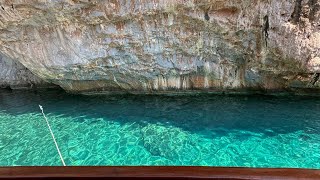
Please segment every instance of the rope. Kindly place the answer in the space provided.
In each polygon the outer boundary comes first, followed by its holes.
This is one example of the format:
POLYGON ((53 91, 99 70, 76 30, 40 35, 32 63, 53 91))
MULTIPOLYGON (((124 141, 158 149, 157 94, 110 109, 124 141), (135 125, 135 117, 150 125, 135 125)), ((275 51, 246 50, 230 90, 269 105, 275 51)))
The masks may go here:
POLYGON ((63 158, 58 146, 58 145, 55 139, 54 135, 52 131, 49 123, 43 111, 43 109, 41 105, 39 105, 40 108, 42 112, 42 114, 45 119, 47 124, 53 140, 54 142, 59 155, 62 163, 64 167, 65 165, 66 167, 66 165, 63 158))

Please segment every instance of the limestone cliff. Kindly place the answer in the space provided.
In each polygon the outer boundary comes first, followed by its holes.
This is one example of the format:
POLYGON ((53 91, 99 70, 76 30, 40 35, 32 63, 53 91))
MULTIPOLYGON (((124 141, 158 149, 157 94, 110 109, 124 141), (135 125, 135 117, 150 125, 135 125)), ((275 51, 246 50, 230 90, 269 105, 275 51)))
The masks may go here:
POLYGON ((0 54, 0 88, 19 89, 29 89, 43 87, 52 87, 52 85, 42 80, 34 75, 25 67, 20 63, 13 60, 0 54))
POLYGON ((37 76, 45 81, 54 83, 71 92, 121 91, 138 92, 159 92, 196 90, 203 91, 216 91, 252 89, 273 90, 320 89, 319 77, 320 69, 320 0, 288 0, 284 1, 274 0, 61 0, 57 1, 45 0, 0 0, 0 52, 6 56, 19 62, 37 76))

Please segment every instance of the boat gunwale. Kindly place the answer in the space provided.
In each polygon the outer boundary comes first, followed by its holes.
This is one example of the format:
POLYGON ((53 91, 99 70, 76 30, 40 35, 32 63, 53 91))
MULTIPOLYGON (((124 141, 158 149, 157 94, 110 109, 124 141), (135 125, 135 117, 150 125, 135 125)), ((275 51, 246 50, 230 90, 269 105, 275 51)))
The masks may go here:
POLYGON ((54 179, 58 178, 69 179, 108 179, 113 178, 117 179, 119 178, 132 179, 130 178, 139 179, 230 179, 234 180, 255 179, 280 179, 278 180, 287 179, 306 179, 311 180, 316 179, 320 179, 320 170, 314 169, 283 168, 254 168, 232 167, 221 167, 187 166, 71 166, 67 167, 57 166, 15 166, 13 167, 0 167, 0 179, 54 179))

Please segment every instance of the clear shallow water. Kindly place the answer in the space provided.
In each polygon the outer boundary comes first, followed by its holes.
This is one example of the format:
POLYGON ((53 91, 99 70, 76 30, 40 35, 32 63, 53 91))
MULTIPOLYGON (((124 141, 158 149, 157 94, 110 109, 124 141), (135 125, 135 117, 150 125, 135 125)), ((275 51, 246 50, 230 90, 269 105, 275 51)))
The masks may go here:
POLYGON ((40 112, 38 104, 42 105, 55 135, 67 165, 183 165, 261 167, 284 167, 313 168, 320 169, 320 98, 306 97, 240 96, 221 96, 205 95, 183 96, 82 96, 70 95, 57 91, 38 92, 0 91, 0 166, 35 165, 61 165, 60 161, 46 124, 40 112))

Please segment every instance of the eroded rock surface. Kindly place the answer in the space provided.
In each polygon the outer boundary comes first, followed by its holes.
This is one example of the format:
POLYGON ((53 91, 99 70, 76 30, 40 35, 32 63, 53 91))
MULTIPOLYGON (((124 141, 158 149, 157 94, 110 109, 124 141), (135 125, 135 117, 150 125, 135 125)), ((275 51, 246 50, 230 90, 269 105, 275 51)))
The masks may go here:
POLYGON ((12 0, 2 0, 0 4, 0 52, 13 59, 17 60, 36 75, 44 80, 57 84, 66 90, 72 92, 119 91, 140 92, 158 92, 194 90, 206 91, 210 90, 225 91, 223 90, 262 89, 278 90, 287 89, 319 89, 320 85, 318 81, 320 70, 320 0, 290 0, 286 1, 272 0, 102 0, 61 0, 57 1, 43 0, 24 1, 12 0))
POLYGON ((20 63, 11 59, 0 54, 0 88, 19 89, 30 89, 40 87, 50 87, 53 86, 37 77, 33 74, 25 67, 20 63))

